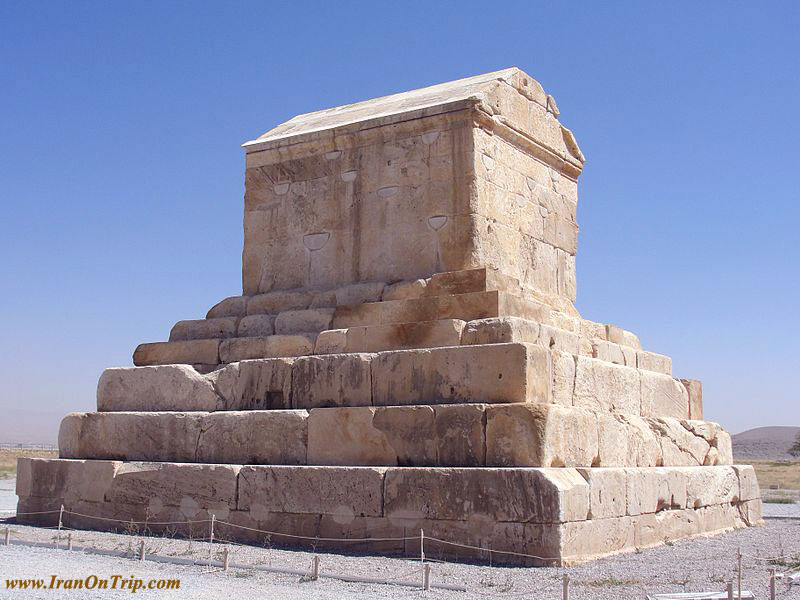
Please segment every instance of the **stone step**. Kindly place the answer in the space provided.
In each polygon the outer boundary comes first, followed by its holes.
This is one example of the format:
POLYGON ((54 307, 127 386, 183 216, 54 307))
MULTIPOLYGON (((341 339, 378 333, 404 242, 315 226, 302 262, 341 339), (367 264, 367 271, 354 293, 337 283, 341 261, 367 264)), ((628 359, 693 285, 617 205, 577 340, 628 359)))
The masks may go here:
POLYGON ((438 273, 429 278, 387 284, 380 282, 370 282, 354 284, 331 290, 318 291, 310 290, 283 290, 251 296, 235 296, 224 299, 208 311, 207 319, 226 317, 240 318, 247 315, 266 314, 275 314, 285 311, 315 308, 334 308, 338 306, 371 302, 414 299, 442 295, 451 295, 494 290, 521 295, 521 288, 518 280, 488 268, 476 268, 467 270, 438 273))
POLYGON ((452 405, 369 406, 257 411, 72 413, 63 419, 59 434, 59 449, 61 458, 133 460, 154 460, 174 462, 375 466, 496 466, 500 467, 685 466, 732 464, 731 438, 718 424, 701 421, 680 421, 676 419, 644 419, 547 404, 458 404, 452 405))
POLYGON ((265 543, 416 556, 419 551, 419 529, 425 529, 427 552, 458 559, 488 558, 486 551, 440 544, 430 538, 502 551, 531 554, 547 560, 524 559, 507 554, 494 554, 494 564, 514 560, 519 564, 572 564, 602 556, 652 546, 680 538, 761 523, 761 509, 758 486, 752 466, 645 468, 465 468, 258 466, 22 458, 17 465, 18 522, 47 526, 57 524, 59 506, 64 505, 63 525, 73 528, 114 529, 121 524, 88 517, 149 522, 153 531, 185 536, 197 534, 185 523, 163 525, 167 522, 216 518, 215 534, 224 539, 260 545, 265 543), (308 538, 289 538, 252 530, 258 530, 308 538), (366 539, 360 544, 330 538, 366 539), (50 514, 23 514, 52 510, 50 514))
MULTIPOLYGON (((98 409, 102 411, 137 410, 227 410, 407 404, 482 402, 542 402, 645 417, 702 418, 701 386, 692 380, 678 381, 668 375, 612 363, 555 349, 569 345, 569 335, 552 337, 552 330, 544 326, 537 330, 535 323, 516 324, 516 328, 492 328, 496 332, 520 332, 520 336, 473 336, 471 341, 496 343, 385 351, 370 353, 338 352, 354 348, 378 350, 382 344, 394 345, 398 335, 397 326, 379 326, 365 338, 336 331, 323 332, 318 343, 329 333, 332 354, 238 361, 204 376, 190 367, 171 365, 106 370, 98 387, 98 409), (537 339, 537 343, 505 343, 505 339, 537 339)), ((298 354, 306 354, 311 342, 303 336, 273 336, 265 338, 238 338, 219 341, 222 358, 234 361, 262 356, 270 350, 269 342, 280 341, 287 345, 274 353, 284 355, 293 343, 298 354)), ((454 344, 462 321, 433 322, 441 331, 426 332, 431 343, 444 343, 449 335, 454 344)), ((421 345, 423 335, 404 331, 405 339, 421 345)), ((466 326, 461 339, 475 333, 466 326)), ((179 346, 201 342, 175 342, 179 346)))

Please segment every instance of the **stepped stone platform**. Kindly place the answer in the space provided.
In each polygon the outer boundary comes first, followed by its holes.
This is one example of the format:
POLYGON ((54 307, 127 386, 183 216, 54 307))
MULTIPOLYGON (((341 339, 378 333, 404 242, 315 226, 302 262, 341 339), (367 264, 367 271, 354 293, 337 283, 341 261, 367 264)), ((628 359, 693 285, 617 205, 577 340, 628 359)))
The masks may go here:
MULTIPOLYGON (((51 525, 57 514, 26 514, 65 508, 68 527, 112 528, 120 524, 96 518, 144 521, 155 531, 166 522, 217 518, 220 538, 416 556, 419 533, 476 549, 429 540, 427 551, 458 559, 487 559, 487 548, 505 553, 491 558, 518 564, 565 564, 761 523, 760 492, 752 467, 733 465, 730 436, 720 425, 703 419, 701 382, 673 377, 671 358, 643 348, 637 335, 620 327, 584 320, 576 310, 577 180, 585 160, 571 132, 559 123, 556 101, 522 70, 507 70, 297 117, 246 144, 242 294, 221 300, 201 319, 177 321, 166 341, 143 343, 133 352, 134 367, 106 369, 98 383, 96 412, 67 414, 59 432, 60 459, 20 459, 18 485, 20 521, 51 525), (305 537, 280 539, 254 530, 305 537)), ((192 523, 182 523, 176 533, 195 536, 192 523)))

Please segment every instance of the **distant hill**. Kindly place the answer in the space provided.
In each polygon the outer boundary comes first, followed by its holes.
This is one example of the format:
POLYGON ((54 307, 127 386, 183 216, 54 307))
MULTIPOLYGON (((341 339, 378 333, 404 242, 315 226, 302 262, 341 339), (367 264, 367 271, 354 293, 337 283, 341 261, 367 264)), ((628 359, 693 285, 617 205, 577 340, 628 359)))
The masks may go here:
POLYGON ((787 453, 800 431, 800 427, 784 426, 772 426, 755 428, 736 434, 732 436, 734 459, 787 460, 794 458, 787 453))

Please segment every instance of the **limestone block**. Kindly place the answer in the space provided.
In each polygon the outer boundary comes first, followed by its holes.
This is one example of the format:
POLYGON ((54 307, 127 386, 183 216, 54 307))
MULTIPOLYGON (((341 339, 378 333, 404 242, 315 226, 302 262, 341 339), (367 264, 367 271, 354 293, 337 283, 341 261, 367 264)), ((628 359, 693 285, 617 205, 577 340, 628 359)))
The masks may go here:
MULTIPOLYGON (((437 442, 437 465, 444 466, 482 466, 486 464, 485 416, 487 405, 469 404, 467 405, 443 405, 434 407, 435 419, 435 438, 437 442)), ((387 420, 387 425, 391 425, 391 421, 387 420)))
POLYGON ((425 295, 425 291, 428 281, 425 279, 416 279, 409 281, 401 281, 392 285, 388 285, 384 288, 382 296, 382 301, 403 300, 419 298, 425 295))
POLYGON ((221 506, 233 510, 236 506, 237 476, 241 467, 231 465, 178 464, 162 462, 155 463, 138 462, 125 462, 117 467, 111 486, 105 491, 105 501, 113 503, 147 506, 154 499, 159 499, 162 505, 180 507, 221 506))
POLYGON ((197 340, 219 338, 228 338, 236 336, 238 318, 234 317, 219 318, 195 320, 185 320, 177 322, 173 327, 170 333, 169 341, 176 341, 197 340))
POLYGON ((549 354, 545 349, 527 344, 493 344, 378 353, 372 364, 373 405, 392 405, 438 403, 481 402, 493 403, 504 402, 549 402, 551 379, 549 354))
POLYGON ((626 434, 627 458, 625 464, 643 467, 652 467, 664 464, 660 437, 656 435, 646 420, 636 415, 619 414, 614 416, 619 418, 626 426, 626 434))
POLYGON ((331 540, 340 539, 349 539, 354 540, 346 543, 351 552, 364 552, 400 555, 404 552, 406 531, 402 526, 395 525, 385 518, 381 517, 363 517, 347 514, 337 514, 335 515, 321 515, 318 532, 314 536, 320 536, 320 541, 314 540, 314 547, 320 549, 341 550, 342 544, 331 540))
POLYGON ((680 424, 693 434, 700 437, 706 441, 711 447, 705 459, 704 464, 708 465, 723 464, 732 464, 732 452, 730 436, 719 424, 711 422, 696 420, 683 420, 680 424))
POLYGON ((292 372, 293 358, 275 358, 271 359, 248 360, 233 363, 209 375, 209 380, 214 382, 215 390, 223 397, 225 410, 249 410, 288 409, 292 408, 292 372))
POLYGON ((318 356, 306 356, 295 360, 292 373, 292 394, 294 407, 307 409, 332 406, 371 406, 372 388, 370 363, 372 356, 368 354, 331 354, 318 356))
POLYGON ((222 411, 214 413, 183 413, 169 412, 147 413, 74 413, 64 418, 59 436, 60 453, 64 458, 115 459, 130 461, 150 460, 193 463, 246 464, 306 464, 307 422, 308 414, 304 411, 271 410, 267 411, 222 411))
POLYGON ((248 510, 252 513, 265 513, 284 512, 288 513, 366 516, 383 516, 383 493, 385 468, 369 467, 281 466, 243 466, 240 471, 238 510, 248 510))
POLYGON ((631 516, 655 513, 664 510, 685 508, 687 500, 687 483, 690 469, 683 467, 660 467, 656 468, 631 468, 625 469, 626 477, 626 513, 631 516))
POLYGON ((207 319, 223 317, 242 317, 246 315, 246 311, 248 296, 235 296, 224 299, 211 308, 207 314, 207 319))
POLYGON ((265 464, 300 465, 307 463, 308 412, 300 410, 269 410, 267 411, 225 412, 212 413, 201 419, 201 431, 196 441, 196 461, 204 463, 265 464))
POLYGON ((670 357, 656 353, 640 350, 636 352, 636 365, 639 369, 661 373, 672 376, 672 361, 670 357))
POLYGON ((97 390, 97 411, 167 411, 171 410, 194 411, 210 411, 222 408, 222 400, 217 394, 210 380, 186 365, 165 365, 161 366, 105 369, 99 380, 97 390))
MULTIPOLYGON (((619 413, 613 413, 597 412, 597 421, 598 441, 597 454, 592 465, 604 467, 636 466, 635 457, 629 447, 629 440, 631 436, 629 424, 619 413)), ((651 432, 649 437, 655 437, 651 432)))
POLYGON ((574 356, 569 353, 553 350, 551 354, 553 378, 552 389, 552 403, 566 406, 572 406, 573 402, 573 392, 575 384, 575 376, 576 364, 574 356))
POLYGON ((673 417, 677 419, 689 419, 689 407, 688 394, 684 386, 670 376, 650 371, 639 371, 641 380, 641 415, 647 417, 673 417))
POLYGON ((330 328, 335 309, 331 308, 316 308, 318 309, 294 310, 281 312, 277 317, 275 321, 275 330, 278 335, 288 335, 306 332, 319 332, 330 328))
POLYGON ((521 342, 526 343, 537 343, 540 325, 536 322, 516 317, 494 317, 471 321, 467 323, 462 334, 462 344, 469 345, 505 343, 521 342))
POLYGON ((557 467, 588 466, 593 464, 598 451, 597 417, 589 411, 546 404, 508 404, 487 407, 486 434, 486 465, 497 466, 532 466, 557 467))
POLYGON ((309 307, 313 309, 318 308, 331 308, 336 307, 337 303, 336 296, 336 290, 328 290, 315 293, 309 307))
POLYGON ((573 397, 573 405, 597 410, 612 411, 636 415, 640 415, 640 391, 639 372, 635 369, 624 366, 612 364, 597 359, 581 356, 577 356, 576 363, 575 385, 573 397))
POLYGON ((737 505, 739 515, 745 525, 750 526, 758 525, 763 523, 762 514, 762 499, 751 499, 737 505))
POLYGON ((541 325, 539 339, 539 344, 552 350, 555 350, 575 355, 579 354, 579 337, 577 334, 547 325, 541 325))
POLYGON ((452 319, 391 324, 362 327, 350 327, 346 334, 346 352, 377 352, 387 350, 394 350, 451 346, 458 346, 461 342, 462 331, 465 325, 464 321, 452 319))
POLYGON ((436 445, 434 437, 434 412, 432 407, 426 406, 399 407, 378 421, 385 424, 387 419, 392 420, 393 430, 388 430, 375 424, 377 408, 366 406, 353 408, 315 409, 310 413, 308 460, 311 465, 373 465, 392 466, 400 464, 436 464, 436 445))
POLYGON ((357 283, 341 287, 335 290, 336 305, 351 305, 369 302, 380 302, 386 284, 382 282, 369 282, 367 283, 357 283))
POLYGON ((247 315, 262 314, 276 314, 284 311, 295 310, 300 310, 308 308, 313 298, 313 293, 304 291, 275 291, 257 295, 250 298, 247 304, 247 315))
POLYGON ((688 379, 681 379, 680 381, 687 390, 689 401, 689 419, 702 420, 703 416, 702 386, 702 382, 698 380, 688 379))
POLYGON ((633 348, 637 350, 641 350, 642 346, 637 336, 631 332, 618 327, 614 325, 606 325, 606 338, 609 342, 633 348))
POLYGON ((219 350, 220 340, 214 339, 198 340, 174 342, 141 343, 136 349, 133 356, 134 366, 145 366, 175 364, 192 364, 197 363, 211 365, 219 363, 219 350))
POLYGON ((320 332, 317 338, 314 350, 314 354, 333 354, 346 352, 347 348, 347 329, 333 329, 320 332))
POLYGON ((740 485, 736 470, 730 466, 723 466, 709 467, 703 467, 687 468, 687 507, 696 508, 718 504, 728 504, 737 500, 740 492, 740 485))
POLYGON ((21 497, 54 498, 66 501, 84 500, 91 501, 103 501, 106 492, 110 487, 116 471, 121 464, 113 461, 97 461, 19 458, 17 464, 16 494, 21 497))
POLYGON ((602 324, 587 320, 581 318, 580 325, 580 334, 582 338, 607 340, 607 335, 606 326, 602 324))
POLYGON ((738 500, 743 502, 746 501, 760 499, 760 489, 754 469, 751 465, 734 465, 733 468, 739 480, 739 485, 738 500))
POLYGON ((261 337, 270 336, 275 333, 275 316, 262 314, 251 315, 241 318, 238 325, 237 334, 238 337, 261 337))
POLYGON ((496 270, 483 268, 450 272, 437 273, 432 276, 425 290, 425 294, 429 296, 443 296, 495 290, 513 293, 519 289, 519 280, 504 275, 496 270))
POLYGON ((702 436, 698 436, 687 430, 677 419, 667 417, 648 419, 648 425, 660 436, 662 452, 662 460, 664 465, 677 466, 684 465, 688 466, 703 465, 710 448, 709 444, 702 436))
POLYGON ((332 465, 483 466, 484 459, 483 405, 453 405, 445 406, 358 407, 315 409, 310 412, 308 459, 310 464, 332 465))
MULTIPOLYGON (((622 350, 622 347, 618 344, 602 340, 592 340, 592 356, 597 359, 619 365, 626 365, 625 355, 622 350)), ((635 357, 633 365, 627 365, 635 368, 635 357)))
POLYGON ((237 338, 222 340, 220 347, 220 358, 223 363, 229 363, 243 360, 267 358, 301 356, 313 354, 314 346, 314 341, 311 336, 303 335, 274 335, 269 337, 237 338))
POLYGON ((635 532, 635 520, 627 516, 623 517, 564 523, 560 528, 562 560, 584 560, 596 558, 634 548, 635 532))
POLYGON ((385 479, 384 498, 385 515, 389 517, 444 519, 467 521, 483 518, 494 521, 557 523, 586 518, 588 511, 588 484, 575 469, 518 469, 472 468, 405 468, 388 468, 385 479))

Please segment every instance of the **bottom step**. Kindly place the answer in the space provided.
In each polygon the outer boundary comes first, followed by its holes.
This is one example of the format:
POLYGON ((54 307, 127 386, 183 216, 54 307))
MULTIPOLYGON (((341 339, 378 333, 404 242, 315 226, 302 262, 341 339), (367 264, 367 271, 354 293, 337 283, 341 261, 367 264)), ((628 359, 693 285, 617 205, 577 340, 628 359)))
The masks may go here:
POLYGON ((419 556, 420 530, 424 530, 426 556, 525 565, 566 565, 688 537, 757 524, 761 521, 761 501, 755 474, 751 466, 620 468, 456 468, 253 466, 53 459, 18 459, 18 523, 56 525, 63 504, 62 525, 71 528, 161 533, 199 538, 208 536, 213 514, 215 540, 413 556, 419 556))

